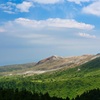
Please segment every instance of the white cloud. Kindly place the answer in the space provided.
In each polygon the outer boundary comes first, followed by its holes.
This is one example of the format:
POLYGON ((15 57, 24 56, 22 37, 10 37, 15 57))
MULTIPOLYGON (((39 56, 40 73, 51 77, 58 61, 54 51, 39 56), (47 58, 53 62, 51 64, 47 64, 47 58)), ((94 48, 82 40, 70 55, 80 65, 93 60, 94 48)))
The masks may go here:
POLYGON ((72 19, 66 19, 54 18, 56 19, 51 18, 46 20, 42 20, 36 21, 38 20, 32 20, 23 18, 19 18, 15 20, 16 23, 27 27, 42 28, 43 28, 47 27, 45 28, 49 27, 53 27, 66 28, 70 28, 81 29, 85 29, 90 30, 94 28, 94 26, 89 24, 81 23, 76 21, 72 19))
POLYGON ((34 6, 33 5, 32 2, 26 2, 24 1, 23 3, 15 5, 17 6, 15 7, 21 11, 19 12, 29 12, 30 7, 34 6))
POLYGON ((94 2, 86 7, 84 7, 82 11, 85 13, 94 15, 99 16, 100 16, 100 0, 99 0, 95 2, 94 2))
MULTIPOLYGON (((32 44, 30 45, 34 44, 45 45, 51 44, 49 45, 68 45, 69 41, 68 43, 68 37, 64 38, 64 39, 63 41, 63 37, 59 37, 63 34, 62 33, 64 34, 62 35, 66 34, 66 36, 70 36, 71 35, 72 37, 76 30, 79 31, 81 28, 82 30, 82 31, 94 28, 95 27, 89 24, 81 23, 80 23, 74 20, 68 19, 59 19, 59 18, 43 20, 32 20, 23 18, 19 18, 17 19, 13 20, 15 21, 10 21, 6 23, 2 26, 1 27, 1 28, 6 30, 4 34, 18 38, 19 38, 23 41, 25 41, 25 44, 32 44), (64 28, 63 32, 62 30, 62 28, 64 28), (70 32, 69 30, 71 29, 72 31, 70 32), (66 27, 67 29, 67 30, 65 29, 66 27)), ((84 35, 85 38, 86 36, 86 34, 80 34, 82 38, 83 35, 84 35)), ((86 37, 90 38, 90 36, 88 36, 86 37)), ((93 36, 92 37, 93 39, 93 36)), ((70 43, 71 45, 71 42, 70 43)))
POLYGON ((95 35, 91 35, 86 33, 81 33, 77 34, 81 37, 88 38, 96 38, 96 36, 95 35))
POLYGON ((63 0, 29 0, 31 1, 43 4, 53 4, 65 1, 63 0))
POLYGON ((83 2, 88 2, 92 0, 67 0, 67 1, 76 3, 77 4, 81 4, 83 2))
POLYGON ((15 12, 6 10, 4 12, 8 13, 9 14, 15 14, 15 12))
POLYGON ((5 12, 10 14, 15 13, 14 8, 15 10, 16 4, 11 2, 7 2, 6 4, 0 4, 0 8, 5 12))
MULTIPOLYGON (((67 22, 62 19, 61 18, 60 21, 59 21, 56 22, 57 19, 55 19, 49 20, 51 19, 36 21, 35 19, 34 21, 29 19, 22 18, 18 18, 20 19, 17 19, 13 21, 6 22, 5 25, 1 26, 0 27, 6 30, 7 31, 2 34, 4 34, 10 37, 10 38, 14 38, 16 42, 15 41, 15 46, 17 41, 18 43, 19 41, 18 45, 20 45, 20 44, 27 47, 28 46, 37 47, 37 50, 35 51, 39 50, 38 45, 42 50, 44 46, 45 48, 51 47, 55 47, 53 48, 60 47, 66 47, 66 50, 72 50, 72 51, 76 49, 77 49, 78 46, 81 46, 78 49, 80 48, 80 51, 83 47, 84 49, 91 45, 93 44, 91 43, 97 44, 93 42, 96 41, 97 41, 98 44, 98 40, 96 39, 86 39, 84 38, 82 39, 75 36, 75 32, 76 33, 80 31, 78 29, 71 29, 72 30, 70 31, 69 31, 70 29, 64 29, 62 31, 61 27, 65 27, 65 25, 66 23, 67 22), (63 24, 63 23, 65 22, 64 26, 63 24), (60 24, 62 26, 57 25, 60 24), (61 21, 62 20, 63 22, 61 23, 61 21), (59 26, 59 28, 56 28, 57 27, 59 26), (49 28, 47 27, 51 27, 52 28, 49 28), (36 25, 35 27, 33 26, 36 25), (54 27, 53 29, 52 27, 53 27, 54 27), (49 23, 46 23, 47 22, 49 23), (43 28, 40 28, 41 27, 43 28)), ((70 28, 72 27, 73 28, 73 23, 70 23, 70 19, 68 24, 70 25, 70 28)), ((85 29, 81 31, 83 31, 87 29, 83 28, 85 29)), ((14 42, 11 43, 14 44, 14 42)), ((67 28, 68 28, 68 26, 66 27, 67 28)), ((68 20, 67 18, 66 20, 68 20)), ((77 23, 79 23, 78 21, 77 23)), ((50 49, 52 48, 48 48, 50 49)), ((81 24, 80 25, 81 27, 81 24)), ((64 50, 65 52, 65 49, 64 50)))
POLYGON ((5 4, 0 4, 0 8, 5 12, 10 14, 14 14, 18 12, 29 12, 29 10, 32 6, 33 8, 33 3, 31 2, 27 2, 25 1, 19 4, 14 3, 10 2, 8 2, 5 4))

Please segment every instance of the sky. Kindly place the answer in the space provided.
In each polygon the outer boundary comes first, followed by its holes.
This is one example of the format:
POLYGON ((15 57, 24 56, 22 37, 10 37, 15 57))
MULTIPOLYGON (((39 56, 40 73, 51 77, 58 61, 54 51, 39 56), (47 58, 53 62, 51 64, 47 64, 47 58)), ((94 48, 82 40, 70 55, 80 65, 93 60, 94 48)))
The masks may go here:
POLYGON ((55 55, 66 57, 71 56, 76 56, 86 54, 95 54, 99 53, 100 47, 100 0, 0 0, 0 66, 4 65, 17 64, 33 62, 36 62, 42 59, 46 58, 50 56, 55 55))

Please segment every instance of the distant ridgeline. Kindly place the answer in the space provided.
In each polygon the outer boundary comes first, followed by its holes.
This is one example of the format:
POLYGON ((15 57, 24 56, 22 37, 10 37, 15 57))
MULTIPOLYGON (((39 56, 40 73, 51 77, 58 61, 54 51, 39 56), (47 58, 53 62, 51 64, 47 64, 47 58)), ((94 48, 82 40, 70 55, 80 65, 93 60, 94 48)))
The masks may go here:
POLYGON ((100 90, 98 89, 96 89, 85 92, 81 95, 79 96, 78 94, 76 98, 70 99, 68 97, 65 99, 54 97, 50 97, 48 93, 43 94, 39 93, 40 94, 36 93, 32 94, 31 92, 27 91, 24 89, 20 91, 17 89, 16 90, 10 89, 4 89, 0 88, 0 100, 100 100, 100 90))
POLYGON ((99 55, 100 55, 100 53, 96 54, 99 55))

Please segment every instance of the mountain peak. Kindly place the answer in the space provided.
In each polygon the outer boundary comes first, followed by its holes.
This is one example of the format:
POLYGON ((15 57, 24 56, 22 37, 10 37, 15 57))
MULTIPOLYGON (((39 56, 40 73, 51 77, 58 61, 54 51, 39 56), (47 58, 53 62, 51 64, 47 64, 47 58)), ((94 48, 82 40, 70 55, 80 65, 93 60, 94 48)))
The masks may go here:
POLYGON ((62 58, 62 57, 55 55, 52 56, 47 59, 51 60, 52 59, 53 60, 57 60, 62 58))
POLYGON ((62 57, 55 55, 52 56, 47 58, 39 61, 37 64, 40 64, 48 61, 52 61, 62 59, 62 57))

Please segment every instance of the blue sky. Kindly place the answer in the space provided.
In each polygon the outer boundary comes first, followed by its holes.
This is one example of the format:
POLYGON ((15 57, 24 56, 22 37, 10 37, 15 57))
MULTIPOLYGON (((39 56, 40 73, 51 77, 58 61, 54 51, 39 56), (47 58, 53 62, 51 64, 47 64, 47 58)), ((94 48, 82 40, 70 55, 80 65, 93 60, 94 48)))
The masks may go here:
POLYGON ((94 54, 99 53, 100 47, 100 0, 0 0, 0 65, 5 65, 23 63, 31 62, 35 62, 40 60, 46 57, 54 55, 63 56, 65 57, 86 54, 94 54))

